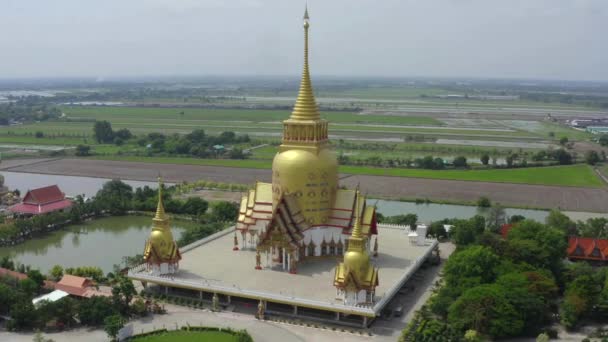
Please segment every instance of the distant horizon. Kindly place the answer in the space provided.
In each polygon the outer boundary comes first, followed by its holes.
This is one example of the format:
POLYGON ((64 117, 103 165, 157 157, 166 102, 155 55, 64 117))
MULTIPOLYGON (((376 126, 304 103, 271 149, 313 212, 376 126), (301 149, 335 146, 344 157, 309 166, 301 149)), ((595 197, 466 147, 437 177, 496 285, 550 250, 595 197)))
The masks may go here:
MULTIPOLYGON (((186 80, 202 80, 206 78, 213 79, 236 79, 240 78, 245 79, 265 78, 270 79, 300 79, 301 74, 292 74, 166 74, 132 75, 96 76, 89 75, 73 76, 44 76, 0 77, 0 82, 23 81, 80 81, 85 80, 91 82, 105 83, 104 82, 138 81, 163 82, 169 79, 176 79, 173 81, 186 80)), ((501 77, 452 76, 425 76, 421 75, 413 76, 365 75, 343 75, 321 74, 318 75, 311 71, 311 77, 314 85, 315 79, 325 80, 332 79, 338 80, 343 79, 357 79, 407 81, 430 81, 434 80, 441 81, 495 81, 518 82, 562 82, 600 84, 608 84, 608 79, 575 79, 541 78, 501 77)))
MULTIPOLYGON (((350 77, 407 77, 608 81, 608 49, 604 36, 608 29, 608 2, 603 0, 516 0, 508 1, 468 0, 404 1, 400 0, 368 1, 337 0, 329 1, 309 0, 308 4, 311 21, 310 34, 310 61, 312 75, 344 75, 350 77)), ((4 78, 86 78, 175 77, 211 75, 249 76, 298 74, 301 70, 303 43, 302 17, 306 1, 256 0, 170 0, 94 1, 58 0, 50 2, 35 0, 7 0, 0 13, 0 39, 3 52, 0 74, 4 78)))

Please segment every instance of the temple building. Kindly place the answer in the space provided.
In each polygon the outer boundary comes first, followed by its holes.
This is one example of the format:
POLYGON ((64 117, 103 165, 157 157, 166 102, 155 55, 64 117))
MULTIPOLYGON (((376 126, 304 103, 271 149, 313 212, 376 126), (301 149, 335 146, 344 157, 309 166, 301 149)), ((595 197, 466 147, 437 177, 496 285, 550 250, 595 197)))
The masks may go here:
POLYGON ((17 215, 28 216, 47 214, 47 213, 68 211, 73 205, 72 201, 66 198, 64 193, 59 188, 57 185, 50 186, 29 190, 23 198, 22 202, 9 207, 9 211, 17 215))
POLYGON ((159 177, 158 200, 157 209, 153 221, 152 230, 149 238, 146 242, 143 257, 147 267, 147 271, 152 274, 169 274, 176 273, 179 268, 179 262, 181 259, 181 254, 176 242, 174 241, 170 226, 170 221, 165 212, 162 197, 162 190, 163 184, 159 177))
POLYGON ((345 254, 354 225, 355 218, 359 217, 362 248, 369 250, 372 236, 377 234, 375 207, 366 205, 364 197, 354 190, 338 188, 338 163, 335 153, 329 148, 328 131, 328 122, 320 117, 310 78, 308 58, 308 44, 309 18, 307 10, 304 16, 304 64, 298 96, 291 116, 283 122, 282 142, 272 164, 272 183, 259 182, 242 198, 236 228, 241 236, 241 249, 257 249, 256 268, 261 270, 263 258, 267 267, 297 273, 297 263, 316 258, 335 257, 339 259, 345 254), (359 196, 361 205, 356 205, 359 196), (265 253, 265 258, 260 257, 260 253, 265 253))
POLYGON ((377 224, 375 207, 366 203, 366 199, 358 188, 348 189, 339 186, 338 161, 330 147, 327 121, 321 118, 310 79, 308 53, 309 16, 306 10, 304 17, 304 65, 298 94, 292 114, 283 121, 282 142, 273 161, 271 183, 257 181, 241 200, 236 225, 207 236, 178 250, 172 235, 162 202, 162 185, 152 232, 146 243, 142 263, 128 269, 127 275, 130 279, 140 281, 146 291, 209 303, 217 310, 239 304, 258 308, 256 318, 262 319, 271 314, 356 326, 367 327, 389 307, 407 283, 416 281, 414 274, 437 249, 438 240, 426 238, 424 226, 419 226, 414 240, 409 226, 377 224), (378 234, 383 236, 379 251, 378 234))
POLYGON ((604 263, 608 262, 608 239, 602 239, 579 237, 569 237, 567 252, 569 260, 584 260, 599 263, 604 263))

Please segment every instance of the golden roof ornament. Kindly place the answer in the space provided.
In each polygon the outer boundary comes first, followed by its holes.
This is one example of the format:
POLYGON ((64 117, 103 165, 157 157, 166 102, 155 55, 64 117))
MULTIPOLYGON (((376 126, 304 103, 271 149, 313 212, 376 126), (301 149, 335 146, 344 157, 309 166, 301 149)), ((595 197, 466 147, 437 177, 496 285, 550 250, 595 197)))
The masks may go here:
POLYGON ((290 119, 297 120, 319 120, 320 118, 318 107, 315 100, 310 77, 308 59, 308 30, 310 26, 307 6, 304 15, 304 64, 298 96, 290 119))

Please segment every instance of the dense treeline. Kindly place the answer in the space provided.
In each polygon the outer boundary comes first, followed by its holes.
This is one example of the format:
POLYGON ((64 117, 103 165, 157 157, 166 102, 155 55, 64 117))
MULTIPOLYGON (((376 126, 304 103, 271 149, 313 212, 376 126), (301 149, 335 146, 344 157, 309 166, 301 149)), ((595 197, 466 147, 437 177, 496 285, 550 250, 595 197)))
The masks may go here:
POLYGON ((54 118, 58 118, 62 115, 60 109, 35 96, 31 96, 27 97, 21 98, 15 102, 4 103, 0 103, 0 125, 7 125, 14 122, 43 121, 54 118))
MULTIPOLYGON (((190 156, 202 158, 220 158, 245 159, 246 155, 241 148, 228 148, 223 145, 236 144, 247 143, 251 141, 248 135, 237 135, 233 132, 227 131, 215 136, 206 135, 204 129, 195 129, 190 133, 185 135, 177 134, 167 135, 157 132, 150 133, 142 136, 135 136, 126 128, 114 131, 109 121, 96 121, 93 128, 95 140, 99 143, 112 143, 120 146, 131 140, 141 147, 146 147, 149 154, 154 154, 159 155, 165 154, 173 156, 177 155, 182 156, 190 156)), ((79 147, 80 150, 85 147, 79 147)))
POLYGON ((566 261, 567 236, 582 229, 586 231, 600 225, 596 221, 576 224, 559 212, 551 212, 545 224, 529 220, 517 221, 504 240, 498 233, 498 229, 490 226, 485 218, 478 216, 468 220, 455 220, 450 236, 458 248, 448 260, 443 271, 443 277, 428 303, 418 313, 402 334, 401 340, 416 341, 479 341, 485 338, 493 339, 520 336, 535 336, 542 332, 555 338, 556 331, 545 328, 558 321, 568 328, 574 328, 583 320, 600 320, 608 318, 608 269, 594 269, 586 263, 573 263, 566 261))

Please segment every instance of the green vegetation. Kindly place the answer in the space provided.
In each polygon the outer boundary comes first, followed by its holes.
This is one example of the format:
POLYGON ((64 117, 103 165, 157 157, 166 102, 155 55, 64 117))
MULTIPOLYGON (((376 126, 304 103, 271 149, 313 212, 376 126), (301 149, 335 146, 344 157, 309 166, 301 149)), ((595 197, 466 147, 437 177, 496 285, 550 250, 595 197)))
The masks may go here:
POLYGON ((566 237, 574 235, 598 237, 607 235, 606 219, 594 219, 583 222, 574 223, 558 211, 552 211, 544 224, 518 217, 511 217, 509 221, 513 226, 504 238, 501 234, 497 226, 491 213, 486 220, 483 216, 476 216, 468 220, 447 220, 441 221, 454 225, 449 236, 457 246, 456 252, 448 259, 443 272, 443 277, 428 303, 421 309, 403 332, 400 341, 471 340, 467 338, 477 334, 477 341, 544 334, 556 338, 557 332, 546 328, 556 321, 558 311, 559 321, 568 329, 576 328, 582 321, 601 321, 608 318, 608 269, 592 267, 584 262, 572 263, 565 261, 567 242, 566 237))
POLYGON ((173 331, 169 332, 166 332, 155 335, 140 337, 136 337, 131 341, 144 342, 192 342, 196 341, 205 342, 240 342, 237 337, 229 333, 218 331, 173 331))

